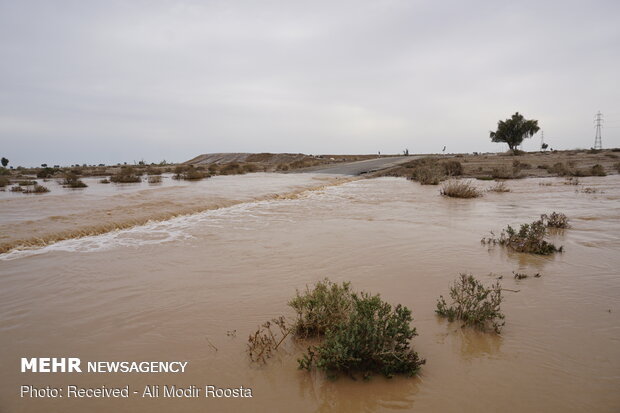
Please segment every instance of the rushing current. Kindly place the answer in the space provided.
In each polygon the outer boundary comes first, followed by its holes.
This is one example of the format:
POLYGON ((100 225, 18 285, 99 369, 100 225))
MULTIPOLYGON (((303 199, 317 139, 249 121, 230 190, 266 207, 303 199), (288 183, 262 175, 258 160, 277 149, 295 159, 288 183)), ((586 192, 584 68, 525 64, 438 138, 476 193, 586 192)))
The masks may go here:
MULTIPOLYGON (((620 409, 620 177, 582 178, 580 186, 568 185, 560 178, 514 180, 507 183, 511 193, 486 193, 479 199, 442 198, 436 186, 423 186, 401 178, 345 179, 307 174, 253 174, 213 178, 196 184, 168 183, 158 187, 101 185, 93 181, 85 191, 57 190, 45 195, 3 194, 0 200, 2 243, 23 246, 0 255, 0 411, 21 412, 283 411, 320 412, 478 412, 482 411, 611 412, 620 409), (326 277, 334 281, 351 281, 354 288, 380 294, 384 300, 411 308, 417 333, 412 346, 427 361, 416 378, 375 376, 370 380, 326 379, 322 373, 297 370, 297 360, 307 344, 290 340, 266 365, 252 365, 246 353, 247 336, 262 322, 280 315, 294 317, 286 302, 300 289, 326 277), (501 335, 478 332, 439 318, 434 312, 437 298, 446 293, 458 273, 471 273, 488 285, 501 277, 506 323, 501 335), (19 399, 19 386, 126 386, 142 388, 148 384, 205 385, 252 388, 252 399, 161 398, 97 399, 19 399), (20 374, 19 358, 49 356, 111 361, 189 361, 184 374, 20 374), (552 242, 564 246, 565 252, 551 256, 534 256, 481 245, 480 239, 507 226, 530 222, 553 210, 567 214, 572 228, 552 234, 552 242), (524 280, 514 280, 513 271, 532 275, 524 280)), ((475 182, 484 189, 493 183, 475 182)))

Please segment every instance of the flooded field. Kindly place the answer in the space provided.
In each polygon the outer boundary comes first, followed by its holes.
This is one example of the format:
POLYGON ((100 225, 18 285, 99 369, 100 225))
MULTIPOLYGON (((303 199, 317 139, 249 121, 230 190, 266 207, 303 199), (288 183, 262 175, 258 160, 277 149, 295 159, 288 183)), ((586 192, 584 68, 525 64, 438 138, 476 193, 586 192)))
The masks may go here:
MULTIPOLYGON (((2 196, 0 218, 3 241, 28 238, 29 231, 51 234, 98 224, 110 214, 117 218, 131 211, 146 224, 0 255, 0 411, 7 412, 300 411, 378 412, 401 411, 431 412, 530 411, 561 412, 615 412, 620 406, 620 177, 581 178, 581 186, 567 185, 559 178, 514 180, 507 183, 511 193, 487 193, 481 198, 469 200, 442 198, 436 186, 421 186, 401 178, 360 179, 337 184, 332 176, 253 174, 245 176, 219 177, 198 183, 126 190, 123 194, 96 192, 59 192, 41 196, 2 196), (301 287, 327 277, 334 281, 351 281, 356 289, 380 293, 386 301, 411 307, 418 336, 413 339, 414 349, 428 361, 416 378, 325 379, 322 373, 298 371, 296 359, 306 347, 291 341, 265 366, 251 365, 245 351, 248 335, 262 322, 279 315, 293 316, 286 303, 301 287), (502 285, 507 290, 502 308, 507 318, 501 336, 476 332, 438 318, 434 312, 437 296, 444 295, 459 272, 472 273, 488 285, 503 274, 502 285), (207 385, 253 388, 252 399, 19 399, 19 384, 38 386, 126 386, 142 389, 146 384, 207 385), (19 358, 48 356, 113 361, 189 360, 185 374, 20 374, 19 358), (567 214, 573 227, 553 236, 554 243, 564 245, 565 253, 544 257, 514 253, 481 245, 480 238, 505 227, 532 221, 553 210, 567 214), (511 271, 542 274, 540 278, 514 279, 511 271), (170 215, 167 219, 147 221, 158 209, 170 215), (596 192, 581 192, 586 185, 596 192), (187 210, 194 214, 174 216, 187 210)), ((475 182, 480 187, 490 187, 493 182, 475 182)))

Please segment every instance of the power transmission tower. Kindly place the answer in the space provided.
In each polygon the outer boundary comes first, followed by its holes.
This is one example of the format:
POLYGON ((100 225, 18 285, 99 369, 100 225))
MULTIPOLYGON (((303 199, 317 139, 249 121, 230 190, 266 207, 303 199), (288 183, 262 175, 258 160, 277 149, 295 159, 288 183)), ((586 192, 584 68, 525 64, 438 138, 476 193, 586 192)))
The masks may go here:
POLYGON ((595 140, 594 145, 594 149, 602 149, 602 144, 601 129, 603 121, 603 116, 601 112, 599 111, 595 116, 594 123, 595 121, 596 129, 595 140))

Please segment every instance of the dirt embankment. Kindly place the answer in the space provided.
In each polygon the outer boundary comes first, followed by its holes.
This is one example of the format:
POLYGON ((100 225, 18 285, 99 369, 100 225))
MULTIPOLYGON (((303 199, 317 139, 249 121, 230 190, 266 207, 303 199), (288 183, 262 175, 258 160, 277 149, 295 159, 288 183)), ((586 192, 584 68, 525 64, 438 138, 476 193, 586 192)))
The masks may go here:
POLYGON ((377 172, 373 176, 400 176, 411 178, 414 173, 421 168, 434 169, 436 173, 451 176, 458 176, 482 179, 512 179, 528 177, 571 176, 600 176, 620 173, 620 149, 598 150, 574 150, 547 152, 523 153, 519 155, 503 154, 482 154, 472 155, 468 154, 448 155, 444 156, 432 155, 377 172))

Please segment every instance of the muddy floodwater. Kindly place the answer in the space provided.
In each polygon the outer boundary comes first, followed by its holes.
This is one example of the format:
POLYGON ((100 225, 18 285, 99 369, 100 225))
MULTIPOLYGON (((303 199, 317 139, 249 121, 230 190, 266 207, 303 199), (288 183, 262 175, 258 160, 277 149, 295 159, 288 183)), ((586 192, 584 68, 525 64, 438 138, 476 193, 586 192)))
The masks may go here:
MULTIPOLYGON (((620 177, 580 178, 581 186, 565 185, 563 178, 508 180, 509 193, 486 193, 482 198, 466 200, 442 198, 436 186, 423 186, 401 178, 362 179, 339 183, 330 176, 255 174, 245 176, 218 177, 197 184, 121 190, 112 186, 89 192, 56 191, 42 196, 4 196, 0 201, 0 224, 5 241, 28 238, 28 229, 52 236, 68 227, 78 235, 81 227, 123 220, 118 211, 136 214, 144 224, 93 236, 69 239, 33 249, 0 254, 0 412, 152 412, 156 411, 385 412, 616 412, 620 410, 620 177), (277 315, 294 316, 286 303, 301 287, 327 277, 334 281, 351 281, 355 289, 380 293, 385 300, 411 308, 418 334, 413 341, 414 348, 427 362, 417 377, 327 380, 322 373, 298 371, 296 360, 304 349, 304 343, 291 341, 264 366, 251 365, 245 351, 248 335, 261 323, 277 315), (438 318, 434 312, 437 296, 444 295, 459 272, 472 273, 488 285, 503 275, 504 301, 506 324, 500 336, 472 331, 438 318), (126 386, 141 392, 145 385, 251 387, 253 398, 240 399, 189 398, 67 399, 19 398, 19 385, 36 386, 126 386), (530 222, 555 210, 569 216, 572 228, 553 234, 552 241, 565 247, 565 253, 545 257, 520 254, 481 245, 480 238, 511 224, 530 222), (85 361, 189 361, 184 374, 46 374, 20 373, 20 357, 78 357, 85 361), (512 271, 530 274, 525 280, 514 280, 512 271), (159 208, 170 214, 152 221, 159 208), (192 214, 175 216, 175 210, 188 210, 192 214)), ((483 189, 493 182, 475 182, 483 189)))

